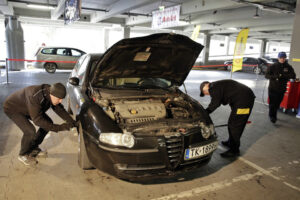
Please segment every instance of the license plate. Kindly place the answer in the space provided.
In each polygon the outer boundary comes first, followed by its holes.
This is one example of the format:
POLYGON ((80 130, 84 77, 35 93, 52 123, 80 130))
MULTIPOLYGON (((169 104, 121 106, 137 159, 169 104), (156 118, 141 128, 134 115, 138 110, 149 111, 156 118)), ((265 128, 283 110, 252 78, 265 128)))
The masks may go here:
POLYGON ((217 149, 218 143, 217 141, 210 144, 203 146, 191 148, 185 150, 185 155, 184 159, 186 160, 198 158, 206 155, 212 152, 217 149))

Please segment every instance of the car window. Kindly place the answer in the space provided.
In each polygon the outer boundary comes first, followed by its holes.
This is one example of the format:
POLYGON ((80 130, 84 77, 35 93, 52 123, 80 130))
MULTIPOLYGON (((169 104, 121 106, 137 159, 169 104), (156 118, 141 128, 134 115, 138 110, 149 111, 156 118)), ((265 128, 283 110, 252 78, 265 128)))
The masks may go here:
POLYGON ((77 74, 78 72, 78 70, 82 63, 86 57, 86 55, 84 55, 80 57, 76 63, 74 67, 74 68, 76 71, 77 74))
POLYGON ((63 48, 58 48, 57 51, 57 55, 61 55, 66 56, 67 54, 67 49, 63 48))
POLYGON ((78 74, 79 81, 79 85, 81 85, 83 80, 83 77, 84 75, 90 60, 90 56, 86 56, 86 57, 80 66, 79 65, 77 76, 78 74))
POLYGON ((93 72, 94 73, 95 68, 97 64, 98 60, 96 60, 92 61, 92 62, 90 70, 90 76, 93 72))
POLYGON ((46 54, 52 54, 52 55, 56 54, 56 49, 54 48, 44 48, 41 52, 41 53, 46 54))
POLYGON ((82 55, 80 51, 73 49, 71 49, 72 56, 74 56, 78 57, 82 55))
POLYGON ((101 80, 94 86, 99 87, 118 88, 126 88, 124 89, 133 88, 145 88, 150 89, 163 88, 167 88, 171 86, 172 86, 172 82, 168 80, 161 78, 142 78, 138 77, 130 78, 132 77, 128 78, 113 78, 101 80))

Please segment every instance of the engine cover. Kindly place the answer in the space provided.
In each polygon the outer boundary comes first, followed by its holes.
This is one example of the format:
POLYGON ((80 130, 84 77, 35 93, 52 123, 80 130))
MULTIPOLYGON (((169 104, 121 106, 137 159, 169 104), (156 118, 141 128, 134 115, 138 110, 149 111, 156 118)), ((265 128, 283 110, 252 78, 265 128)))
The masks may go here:
POLYGON ((155 120, 166 117, 166 110, 164 104, 159 100, 144 100, 140 101, 128 101, 114 102, 115 110, 115 112, 118 112, 120 118, 125 120, 128 123, 138 123, 150 121, 155 120))

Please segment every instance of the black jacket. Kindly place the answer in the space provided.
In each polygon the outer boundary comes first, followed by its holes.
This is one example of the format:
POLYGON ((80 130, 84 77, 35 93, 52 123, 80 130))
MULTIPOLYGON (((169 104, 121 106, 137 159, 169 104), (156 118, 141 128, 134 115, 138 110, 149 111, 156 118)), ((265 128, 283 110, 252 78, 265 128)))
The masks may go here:
POLYGON ((208 113, 212 112, 222 104, 225 105, 229 104, 232 108, 246 107, 250 104, 252 104, 255 97, 254 93, 253 92, 250 88, 245 85, 233 80, 221 80, 214 82, 210 83, 209 88, 209 92, 211 97, 211 101, 207 109, 206 109, 208 113))
POLYGON ((52 123, 45 119, 44 115, 47 110, 51 107, 55 113, 59 115, 63 119, 69 123, 74 123, 74 121, 64 108, 63 105, 59 104, 55 106, 51 104, 49 88, 50 88, 50 85, 45 84, 41 85, 36 85, 27 87, 20 90, 10 95, 4 102, 3 106, 5 113, 18 113, 29 117, 33 122, 37 126, 49 131, 53 131, 57 132, 61 130, 61 126, 52 123))
POLYGON ((275 91, 277 92, 284 93, 286 90, 287 81, 290 79, 295 79, 296 75, 292 66, 287 63, 288 62, 282 63, 276 62, 278 63, 275 63, 268 68, 266 73, 265 76, 268 79, 270 79, 269 88, 269 90, 275 91))

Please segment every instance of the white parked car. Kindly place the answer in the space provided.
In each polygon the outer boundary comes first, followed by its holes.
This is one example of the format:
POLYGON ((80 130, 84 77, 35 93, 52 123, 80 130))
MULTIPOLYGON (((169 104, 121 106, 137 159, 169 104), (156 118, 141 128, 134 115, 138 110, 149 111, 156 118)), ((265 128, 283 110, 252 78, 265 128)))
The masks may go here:
POLYGON ((40 47, 36 53, 35 58, 37 61, 32 64, 36 68, 45 68, 45 70, 49 73, 53 73, 58 69, 73 69, 77 61, 82 55, 87 54, 83 51, 75 48, 63 47, 40 47))

